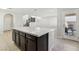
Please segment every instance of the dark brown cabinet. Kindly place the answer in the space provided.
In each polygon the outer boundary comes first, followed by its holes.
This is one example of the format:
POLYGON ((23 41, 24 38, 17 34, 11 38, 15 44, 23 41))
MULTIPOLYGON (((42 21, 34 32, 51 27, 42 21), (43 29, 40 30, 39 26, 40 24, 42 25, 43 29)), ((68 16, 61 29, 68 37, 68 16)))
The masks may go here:
POLYGON ((36 41, 31 39, 27 38, 27 43, 28 41, 27 47, 27 51, 36 51, 36 41))
POLYGON ((38 47, 38 51, 47 51, 48 49, 48 33, 38 38, 37 42, 39 43, 37 43, 38 47))
POLYGON ((25 50, 30 51, 36 51, 36 37, 26 33, 26 42, 27 44, 26 45, 27 49, 25 50))
POLYGON ((15 42, 17 46, 20 46, 20 40, 19 31, 15 31, 15 42))
POLYGON ((26 44, 25 39, 25 33, 21 32, 19 32, 20 40, 20 49, 23 51, 25 51, 25 42, 26 44))
POLYGON ((12 40, 15 42, 16 37, 15 32, 15 30, 13 30, 12 33, 12 40))
POLYGON ((20 35, 20 48, 23 52, 25 49, 25 37, 20 35))
POLYGON ((47 51, 48 49, 48 33, 40 37, 37 37, 27 33, 22 32, 17 30, 13 30, 12 35, 13 37, 12 38, 15 43, 21 50, 22 51, 47 51))

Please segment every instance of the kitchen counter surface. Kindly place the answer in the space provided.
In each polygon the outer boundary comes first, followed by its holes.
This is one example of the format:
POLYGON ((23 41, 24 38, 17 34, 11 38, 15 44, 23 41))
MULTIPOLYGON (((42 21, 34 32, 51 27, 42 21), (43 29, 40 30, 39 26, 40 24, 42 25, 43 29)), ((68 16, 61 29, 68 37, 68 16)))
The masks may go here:
MULTIPOLYGON (((14 27, 13 29, 21 31, 25 33, 27 33, 37 37, 39 37, 51 31, 51 29, 49 28, 41 28, 37 27, 33 28, 29 27, 14 27)), ((53 29, 52 30, 53 32, 53 29)))

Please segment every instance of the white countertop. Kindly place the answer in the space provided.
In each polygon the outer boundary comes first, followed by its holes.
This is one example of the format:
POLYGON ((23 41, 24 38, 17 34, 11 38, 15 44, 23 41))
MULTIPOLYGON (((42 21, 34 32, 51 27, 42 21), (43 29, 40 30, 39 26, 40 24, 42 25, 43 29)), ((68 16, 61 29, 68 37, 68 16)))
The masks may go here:
MULTIPOLYGON (((15 27, 12 29, 15 29, 29 34, 39 37, 51 31, 51 29, 49 28, 43 28, 37 27, 33 28, 29 27, 15 27)), ((54 30, 53 28, 52 31, 54 30)))

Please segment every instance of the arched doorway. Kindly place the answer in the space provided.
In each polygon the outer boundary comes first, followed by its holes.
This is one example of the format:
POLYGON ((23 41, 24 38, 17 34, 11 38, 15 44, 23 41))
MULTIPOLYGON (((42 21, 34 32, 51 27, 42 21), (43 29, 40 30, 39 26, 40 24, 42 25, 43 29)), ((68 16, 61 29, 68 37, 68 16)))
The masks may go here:
POLYGON ((13 25, 13 15, 11 14, 8 14, 4 15, 4 31, 7 31, 12 29, 13 25))

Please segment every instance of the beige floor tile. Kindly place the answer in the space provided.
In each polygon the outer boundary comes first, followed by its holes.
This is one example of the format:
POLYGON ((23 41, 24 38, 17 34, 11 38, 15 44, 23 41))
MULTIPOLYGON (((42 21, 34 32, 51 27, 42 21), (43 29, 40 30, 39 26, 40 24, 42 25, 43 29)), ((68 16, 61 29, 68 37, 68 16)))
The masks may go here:
POLYGON ((12 31, 8 31, 4 32, 1 36, 0 34, 0 51, 20 51, 18 47, 17 49, 17 47, 12 40, 12 31))
POLYGON ((54 46, 56 47, 52 49, 55 51, 79 51, 79 42, 67 39, 58 39, 58 43, 54 46))

